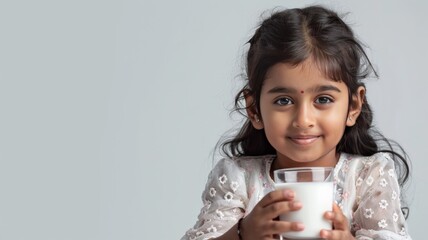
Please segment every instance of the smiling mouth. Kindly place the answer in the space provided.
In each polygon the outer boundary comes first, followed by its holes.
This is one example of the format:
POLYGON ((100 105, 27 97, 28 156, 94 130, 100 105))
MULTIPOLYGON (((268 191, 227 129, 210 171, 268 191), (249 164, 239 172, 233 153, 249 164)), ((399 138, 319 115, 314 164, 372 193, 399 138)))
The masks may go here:
POLYGON ((296 144, 301 145, 307 145, 312 143, 316 141, 320 136, 297 136, 295 137, 289 137, 290 140, 296 144))

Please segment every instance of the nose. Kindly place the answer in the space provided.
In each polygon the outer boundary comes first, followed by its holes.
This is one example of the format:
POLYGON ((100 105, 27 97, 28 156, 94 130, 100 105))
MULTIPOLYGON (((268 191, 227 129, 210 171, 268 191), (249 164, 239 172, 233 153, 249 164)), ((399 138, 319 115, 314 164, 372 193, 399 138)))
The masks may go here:
POLYGON ((303 105, 296 106, 296 110, 295 115, 293 121, 293 127, 302 129, 306 129, 314 127, 315 123, 315 119, 313 110, 310 105, 305 104, 301 104, 303 105))

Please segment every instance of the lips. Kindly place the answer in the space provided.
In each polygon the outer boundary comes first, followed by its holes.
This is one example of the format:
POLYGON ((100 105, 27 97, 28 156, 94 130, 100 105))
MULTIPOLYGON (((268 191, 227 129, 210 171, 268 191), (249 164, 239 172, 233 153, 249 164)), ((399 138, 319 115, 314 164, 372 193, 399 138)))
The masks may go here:
POLYGON ((289 137, 290 140, 296 144, 301 145, 307 145, 312 143, 316 141, 321 136, 315 135, 297 135, 299 136, 295 136, 289 137))

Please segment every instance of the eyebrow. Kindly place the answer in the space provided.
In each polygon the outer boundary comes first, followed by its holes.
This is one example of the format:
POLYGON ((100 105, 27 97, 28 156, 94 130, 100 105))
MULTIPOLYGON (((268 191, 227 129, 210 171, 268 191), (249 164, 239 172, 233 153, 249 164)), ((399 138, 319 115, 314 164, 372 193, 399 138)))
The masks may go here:
POLYGON ((284 87, 275 87, 271 89, 267 92, 270 93, 296 93, 297 91, 297 90, 284 87))
MULTIPOLYGON (((332 91, 341 92, 340 89, 332 85, 322 85, 318 86, 315 86, 317 87, 306 90, 304 91, 311 92, 315 92, 332 91)), ((295 93, 299 92, 295 89, 293 88, 280 87, 278 86, 269 90, 267 93, 273 94, 276 93, 284 93, 286 94, 291 93, 295 93)))
POLYGON ((316 92, 331 91, 335 91, 340 93, 341 92, 340 89, 335 86, 331 85, 322 85, 317 87, 316 87, 314 91, 316 92))

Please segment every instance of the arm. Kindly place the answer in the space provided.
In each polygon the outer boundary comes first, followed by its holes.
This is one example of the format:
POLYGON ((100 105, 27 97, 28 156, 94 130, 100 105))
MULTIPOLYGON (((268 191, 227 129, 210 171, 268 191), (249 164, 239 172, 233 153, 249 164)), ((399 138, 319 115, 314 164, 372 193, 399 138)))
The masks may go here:
MULTIPOLYGON (((239 240, 238 233, 237 223, 244 215, 248 198, 246 190, 247 186, 244 174, 233 160, 223 160, 215 167, 211 173, 202 198, 205 203, 198 218, 196 225, 186 233, 182 240, 193 239, 197 240, 201 239, 218 239, 239 240)), ((271 239, 273 235, 292 230, 297 231, 304 229, 301 224, 275 220, 280 214, 300 209, 302 205, 293 201, 294 195, 290 190, 285 191, 278 190, 268 193, 241 222, 241 235, 243 239, 250 240, 271 239)))
POLYGON ((232 226, 227 232, 220 236, 216 238, 214 238, 212 239, 219 240, 240 240, 237 233, 238 229, 237 228, 237 224, 236 224, 232 226))
POLYGON ((227 232, 233 232, 232 230, 239 219, 244 215, 244 211, 248 200, 246 188, 244 172, 233 159, 223 159, 216 164, 216 165, 210 173, 204 190, 202 196, 202 200, 204 204, 201 210, 196 223, 193 228, 189 229, 183 237, 182 240, 193 239, 208 239, 217 237, 227 232))
POLYGON ((356 231, 355 234, 357 239, 411 239, 407 232, 407 226, 404 215, 401 210, 400 195, 400 187, 398 183, 393 161, 388 154, 381 153, 374 155, 374 161, 367 161, 364 168, 356 180, 356 186, 357 198, 356 209, 354 213, 354 219, 353 226, 356 231))
POLYGON ((324 217, 333 223, 333 230, 321 230, 321 237, 329 240, 350 239, 370 240, 377 239, 387 239, 392 240, 411 239, 406 230, 406 224, 405 219, 401 211, 400 198, 400 189, 395 172, 394 163, 392 159, 387 154, 381 153, 368 157, 364 157, 353 161, 358 161, 362 160, 362 168, 358 170, 357 177, 353 178, 352 183, 347 187, 356 191, 356 200, 353 204, 352 213, 353 220, 350 226, 341 209, 335 204, 332 212, 327 212, 324 217))

